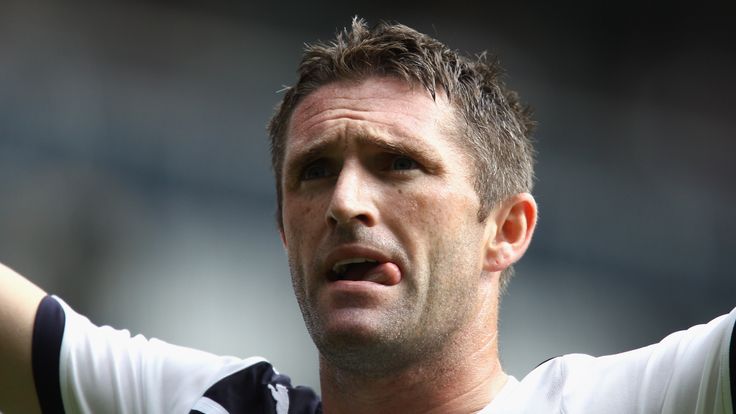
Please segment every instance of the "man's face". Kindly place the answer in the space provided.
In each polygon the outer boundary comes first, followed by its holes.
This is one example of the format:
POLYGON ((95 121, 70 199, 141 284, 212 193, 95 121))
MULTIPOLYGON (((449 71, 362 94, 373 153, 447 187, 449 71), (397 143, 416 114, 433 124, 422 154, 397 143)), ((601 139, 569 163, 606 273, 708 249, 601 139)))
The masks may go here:
POLYGON ((483 254, 488 235, 486 223, 478 223, 479 200, 472 183, 472 162, 451 134, 456 123, 453 111, 444 94, 438 94, 435 102, 425 90, 392 77, 373 77, 360 82, 337 81, 313 91, 294 110, 289 128, 283 175, 283 237, 287 250, 296 295, 310 334, 326 360, 343 368, 364 371, 394 369, 439 350, 452 335, 472 320, 481 300, 478 287, 483 275, 483 254))

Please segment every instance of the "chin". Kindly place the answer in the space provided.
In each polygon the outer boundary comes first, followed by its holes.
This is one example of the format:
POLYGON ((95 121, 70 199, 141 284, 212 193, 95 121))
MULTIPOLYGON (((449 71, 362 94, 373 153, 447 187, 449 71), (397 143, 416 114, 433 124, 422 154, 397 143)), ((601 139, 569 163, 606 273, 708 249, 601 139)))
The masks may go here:
POLYGON ((319 329, 312 334, 315 343, 325 343, 332 347, 350 347, 375 346, 385 342, 389 342, 393 336, 392 330, 380 323, 381 319, 363 310, 355 310, 351 311, 341 310, 330 315, 328 321, 323 321, 319 329))
POLYGON ((309 330, 314 342, 318 349, 323 360, 333 368, 365 376, 381 376, 401 369, 406 366, 412 361, 411 352, 407 353, 412 347, 407 346, 406 339, 397 335, 399 324, 395 323, 377 326, 375 318, 355 318, 349 321, 342 320, 338 321, 332 320, 330 324, 317 331, 309 330))
POLYGON ((317 345, 323 364, 327 364, 332 371, 336 369, 362 377, 381 377, 402 370, 408 366, 410 359, 396 353, 398 347, 377 341, 373 337, 372 341, 360 340, 356 337, 338 337, 317 345))

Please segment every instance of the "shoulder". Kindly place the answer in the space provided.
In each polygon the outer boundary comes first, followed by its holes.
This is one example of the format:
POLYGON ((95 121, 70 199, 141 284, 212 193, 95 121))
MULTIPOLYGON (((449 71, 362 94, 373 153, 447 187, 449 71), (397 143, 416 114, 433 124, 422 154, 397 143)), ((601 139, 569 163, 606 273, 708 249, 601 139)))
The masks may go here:
POLYGON ((728 413, 733 405, 733 391, 731 387, 736 381, 736 374, 731 366, 736 366, 736 343, 733 339, 736 314, 735 310, 729 314, 721 316, 705 324, 671 334, 656 344, 619 354, 597 357, 580 354, 570 354, 546 361, 525 377, 515 388, 512 394, 513 400, 525 408, 517 412, 550 412, 583 413, 593 410, 597 413, 643 412, 713 412, 711 408, 718 407, 728 413))
POLYGON ((206 390, 203 396, 196 402, 190 414, 201 413, 205 414, 216 413, 238 413, 242 412, 283 414, 287 413, 321 413, 321 403, 319 397, 308 387, 293 387, 290 378, 277 372, 269 362, 261 361, 246 367, 229 375, 223 377, 206 390))
POLYGON ((34 338, 34 374, 37 380, 39 400, 50 402, 44 411, 53 412, 184 412, 212 414, 233 413, 319 413, 320 402, 315 393, 306 388, 292 387, 290 379, 280 374, 262 357, 243 358, 220 356, 194 349, 173 345, 157 339, 150 339, 106 326, 96 326, 85 317, 77 313, 59 298, 47 297, 41 305, 34 338))

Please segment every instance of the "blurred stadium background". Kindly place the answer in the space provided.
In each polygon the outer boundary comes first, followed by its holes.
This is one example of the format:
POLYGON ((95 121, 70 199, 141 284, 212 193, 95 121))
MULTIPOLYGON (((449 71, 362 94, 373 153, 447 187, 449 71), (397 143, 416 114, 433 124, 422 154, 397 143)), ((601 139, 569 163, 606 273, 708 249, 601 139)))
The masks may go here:
POLYGON ((502 304, 500 341, 505 369, 519 378, 546 358, 572 352, 609 354, 656 342, 669 332, 704 322, 736 305, 735 257, 736 151, 734 16, 710 6, 644 5, 632 2, 566 7, 432 1, 403 3, 380 1, 357 6, 335 1, 320 3, 288 1, 263 6, 234 1, 4 0, 0 3, 0 260, 61 297, 94 321, 222 354, 264 355, 300 383, 318 387, 316 352, 307 335, 292 293, 285 258, 273 224, 274 196, 265 127, 283 85, 293 84, 302 43, 329 38, 356 13, 374 23, 380 19, 396 20, 436 36, 454 48, 473 54, 486 50, 500 55, 509 72, 508 81, 536 111, 539 122, 537 188, 541 219, 535 240, 502 304))

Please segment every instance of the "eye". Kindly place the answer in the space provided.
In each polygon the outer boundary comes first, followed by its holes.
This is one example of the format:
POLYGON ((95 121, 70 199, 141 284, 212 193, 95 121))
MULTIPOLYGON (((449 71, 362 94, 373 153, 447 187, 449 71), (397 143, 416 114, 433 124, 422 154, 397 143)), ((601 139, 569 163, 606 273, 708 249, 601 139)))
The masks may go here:
POLYGON ((419 168, 419 164, 414 160, 406 156, 397 156, 392 159, 391 164, 391 170, 410 170, 419 168))
POLYGON ((330 176, 331 172, 329 167, 326 162, 320 161, 316 161, 306 166, 303 170, 301 174, 301 179, 305 181, 314 180, 324 178, 330 176))

